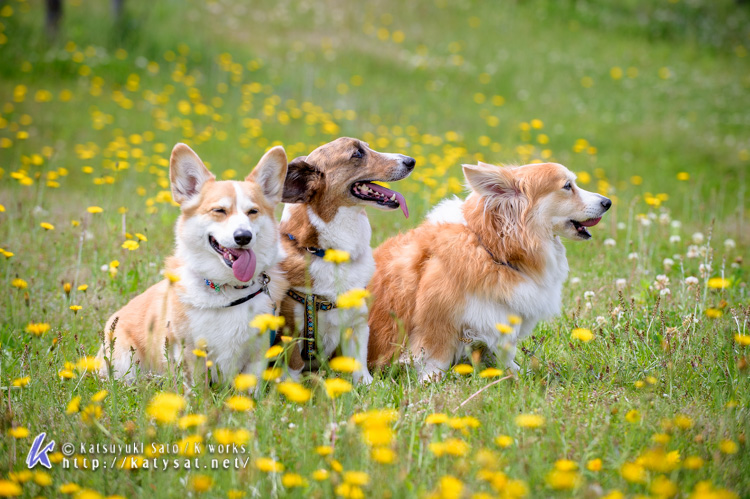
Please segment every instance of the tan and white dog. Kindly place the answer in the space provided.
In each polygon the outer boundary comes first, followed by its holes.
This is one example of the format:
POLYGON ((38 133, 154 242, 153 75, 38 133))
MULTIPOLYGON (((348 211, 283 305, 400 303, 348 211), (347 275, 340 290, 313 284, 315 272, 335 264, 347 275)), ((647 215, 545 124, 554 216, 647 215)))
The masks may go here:
POLYGON ((517 342, 530 334, 538 321, 560 314, 561 290, 569 272, 565 249, 560 239, 585 240, 592 237, 586 228, 597 224, 612 204, 606 197, 580 189, 575 182, 575 175, 562 165, 551 163, 511 167, 501 167, 481 163, 462 167, 472 193, 464 200, 445 200, 433 209, 424 223, 417 228, 388 240, 375 251, 377 270, 369 287, 374 297, 370 318, 369 362, 374 366, 387 364, 396 357, 416 363, 422 381, 439 376, 455 362, 471 353, 473 344, 483 345, 494 358, 502 353, 507 367, 518 370, 514 360, 517 342), (509 330, 514 314, 523 321, 509 330), (506 335, 499 332, 497 324, 505 326, 506 335), (401 351, 406 338, 409 346, 401 351))
POLYGON ((282 302, 281 310, 288 324, 302 337, 289 359, 290 373, 295 379, 303 369, 318 367, 318 354, 329 359, 341 342, 342 334, 346 339, 342 345, 343 354, 359 359, 362 368, 353 375, 355 381, 371 382, 372 378, 367 369, 367 345, 368 341, 367 306, 356 309, 333 309, 338 294, 356 288, 364 288, 368 285, 375 267, 370 245, 371 229, 364 207, 370 206, 386 210, 401 209, 408 218, 406 202, 401 194, 371 182, 376 181, 397 181, 410 175, 416 160, 400 154, 380 153, 369 148, 367 144, 357 139, 344 137, 319 147, 305 157, 300 157, 290 162, 283 197, 285 204, 280 227, 286 258, 281 265, 292 288, 282 302), (349 252, 350 261, 339 264, 327 261, 323 258, 327 248, 349 252), (317 327, 308 324, 308 320, 317 322, 317 327))
POLYGON ((259 375, 266 366, 264 354, 268 347, 268 339, 248 324, 255 315, 271 312, 287 288, 277 266, 283 256, 273 210, 281 200, 287 169, 287 159, 283 148, 275 147, 268 151, 244 181, 216 181, 197 155, 186 144, 177 144, 173 149, 170 162, 170 179, 173 199, 180 204, 181 214, 176 225, 176 250, 165 264, 166 278, 151 287, 110 317, 106 324, 104 341, 98 355, 102 362, 101 374, 133 379, 136 361, 141 370, 162 373, 184 362, 186 381, 190 384, 196 358, 192 351, 197 348, 205 349, 208 359, 213 360, 212 379, 218 379, 217 369, 226 377, 242 371, 259 375))

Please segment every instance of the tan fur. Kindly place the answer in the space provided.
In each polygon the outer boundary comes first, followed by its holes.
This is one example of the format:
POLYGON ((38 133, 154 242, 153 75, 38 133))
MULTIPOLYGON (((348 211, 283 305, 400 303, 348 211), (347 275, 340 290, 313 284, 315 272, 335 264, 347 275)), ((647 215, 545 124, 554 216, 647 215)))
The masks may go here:
POLYGON ((473 192, 463 204, 463 216, 466 223, 434 223, 427 221, 415 229, 387 240, 374 252, 376 271, 369 288, 374 298, 369 317, 370 333, 367 362, 372 366, 382 366, 400 357, 406 347, 415 357, 423 354, 443 364, 450 363, 460 346, 467 296, 476 296, 493 303, 507 303, 521 282, 542 280, 547 263, 541 250, 544 244, 559 244, 559 240, 540 212, 540 206, 555 206, 575 212, 582 209, 580 196, 563 191, 562 187, 573 175, 559 164, 543 164, 512 168, 502 168, 481 164, 477 167, 464 167, 467 175, 479 172, 483 175, 472 186, 473 192))

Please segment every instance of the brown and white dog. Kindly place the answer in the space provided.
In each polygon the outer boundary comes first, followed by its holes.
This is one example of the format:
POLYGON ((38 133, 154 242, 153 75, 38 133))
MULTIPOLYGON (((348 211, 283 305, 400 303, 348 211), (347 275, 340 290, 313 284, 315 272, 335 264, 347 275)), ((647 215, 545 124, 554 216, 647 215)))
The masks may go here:
POLYGON ((472 193, 464 200, 445 200, 433 209, 424 223, 417 228, 388 240, 375 251, 377 271, 369 287, 374 297, 370 318, 369 362, 374 366, 387 364, 396 356, 416 362, 421 381, 440 376, 455 362, 471 353, 471 344, 481 344, 492 356, 505 353, 505 364, 513 370, 519 369, 514 360, 517 342, 530 334, 538 321, 559 314, 561 307, 561 290, 568 273, 568 262, 560 236, 577 241, 592 237, 586 228, 597 224, 612 203, 606 197, 580 189, 575 183, 575 175, 562 165, 550 163, 511 167, 501 167, 481 163, 462 167, 472 193), (506 335, 497 329, 510 330, 513 314, 523 320, 506 335), (404 337, 400 330, 408 336, 408 351, 400 351, 404 337))
MULTIPOLYGON (((133 379, 136 361, 142 370, 162 373, 184 361, 186 380, 190 384, 196 356, 192 353, 195 348, 205 349, 208 357, 225 377, 244 372, 260 375, 266 364, 264 354, 268 347, 268 339, 248 324, 255 315, 272 312, 287 287, 276 266, 283 257, 273 210, 280 201, 287 170, 287 159, 283 148, 275 147, 267 152, 244 181, 216 181, 197 155, 186 144, 177 144, 172 151, 170 169, 172 196, 182 209, 176 225, 176 250, 166 262, 164 279, 136 297, 107 320, 104 343, 97 356, 103 361, 100 374, 133 379)), ((212 368, 212 379, 218 379, 217 369, 212 368)))
POLYGON ((303 369, 317 367, 317 353, 329 359, 341 342, 342 336, 346 338, 342 345, 343 354, 359 359, 362 368, 353 375, 355 381, 371 382, 372 378, 367 369, 367 345, 368 341, 367 306, 356 309, 327 309, 343 291, 367 287, 375 267, 370 245, 371 229, 364 207, 370 206, 386 210, 401 209, 408 218, 407 205, 402 195, 372 182, 377 181, 397 181, 410 175, 416 160, 400 154, 380 153, 369 148, 367 144, 357 139, 343 137, 317 148, 307 156, 297 158, 290 162, 283 197, 285 204, 280 227, 286 258, 281 264, 291 287, 290 296, 284 297, 281 309, 287 323, 301 333, 307 333, 305 321, 305 296, 310 307, 321 307, 314 311, 317 316, 317 339, 299 341, 299 348, 293 348, 289 361, 290 375, 296 378, 303 369), (338 264, 324 260, 323 255, 328 248, 349 252, 350 261, 338 264), (315 303, 310 300, 314 295, 315 303))

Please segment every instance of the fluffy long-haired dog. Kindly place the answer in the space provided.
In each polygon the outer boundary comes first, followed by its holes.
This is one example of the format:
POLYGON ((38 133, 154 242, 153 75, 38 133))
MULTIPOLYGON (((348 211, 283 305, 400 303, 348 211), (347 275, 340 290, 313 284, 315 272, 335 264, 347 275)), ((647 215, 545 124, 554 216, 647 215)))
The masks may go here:
POLYGON ((230 376, 239 372, 261 373, 266 364, 263 354, 268 346, 268 338, 262 337, 248 324, 256 314, 271 313, 287 286, 275 268, 283 256, 273 210, 280 201, 287 170, 287 159, 283 148, 276 147, 268 151, 244 181, 216 181, 197 155, 186 144, 177 144, 172 151, 170 169, 172 197, 180 205, 181 213, 176 225, 176 250, 166 262, 165 278, 132 300, 107 320, 103 345, 98 354, 103 363, 100 374, 132 379, 137 361, 143 371, 162 372, 184 361, 186 380, 190 382, 196 356, 192 353, 195 348, 203 348, 213 362, 212 379, 217 380, 217 371, 230 376))
POLYGON ((504 354, 506 366, 518 369, 514 361, 517 341, 529 335, 538 321, 558 314, 561 307, 561 290, 568 273, 568 262, 560 237, 578 241, 591 238, 587 228, 597 224, 612 204, 606 197, 580 189, 575 182, 575 175, 562 165, 551 163, 511 167, 499 167, 480 163, 462 167, 472 192, 466 200, 446 200, 436 207, 420 227, 388 240, 375 251, 376 269, 370 288, 374 298, 370 318, 369 362, 373 365, 384 365, 399 355, 403 361, 409 358, 416 363, 422 380, 438 376, 470 351, 473 343, 482 344, 491 355, 504 354), (408 337, 408 350, 400 351, 403 339, 400 330, 408 337))
POLYGON ((298 348, 293 349, 289 361, 290 372, 294 378, 306 367, 315 368, 321 355, 328 359, 340 344, 342 335, 347 338, 342 345, 343 354, 358 358, 362 367, 354 374, 355 381, 372 382, 366 365, 368 336, 367 307, 335 309, 336 296, 348 290, 367 286, 375 267, 370 245, 371 229, 364 207, 370 206, 386 210, 400 209, 408 216, 406 202, 401 194, 374 183, 372 181, 397 181, 409 175, 415 164, 415 159, 399 154, 381 153, 370 149, 366 143, 354 138, 339 138, 312 151, 308 156, 297 158, 290 162, 283 197, 285 204, 280 229, 286 257, 281 265, 291 286, 282 303, 281 310, 287 324, 295 328, 300 339, 298 348), (328 248, 349 252, 349 261, 338 264, 323 259, 328 248))

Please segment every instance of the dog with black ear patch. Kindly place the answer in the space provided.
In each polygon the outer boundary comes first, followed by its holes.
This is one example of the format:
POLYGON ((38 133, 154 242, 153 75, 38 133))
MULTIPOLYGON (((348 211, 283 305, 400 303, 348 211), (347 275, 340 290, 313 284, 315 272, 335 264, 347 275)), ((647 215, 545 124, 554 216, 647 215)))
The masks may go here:
POLYGON ((400 154, 376 152, 361 140, 343 137, 319 147, 306 156, 297 158, 289 163, 282 199, 285 205, 280 225, 281 239, 286 256, 281 265, 291 287, 282 301, 281 312, 297 340, 288 361, 290 374, 295 380, 304 369, 317 369, 322 359, 329 359, 341 345, 343 355, 355 358, 359 365, 353 374, 354 381, 369 384, 373 379, 367 369, 367 349, 369 333, 367 304, 352 308, 336 307, 337 296, 352 289, 364 289, 372 277, 375 267, 370 243, 371 229, 364 207, 369 206, 384 210, 400 209, 408 218, 408 209, 403 195, 373 182, 393 182, 407 177, 414 168, 415 159, 400 154), (328 250, 340 250, 348 253, 348 261, 336 263, 328 250))

